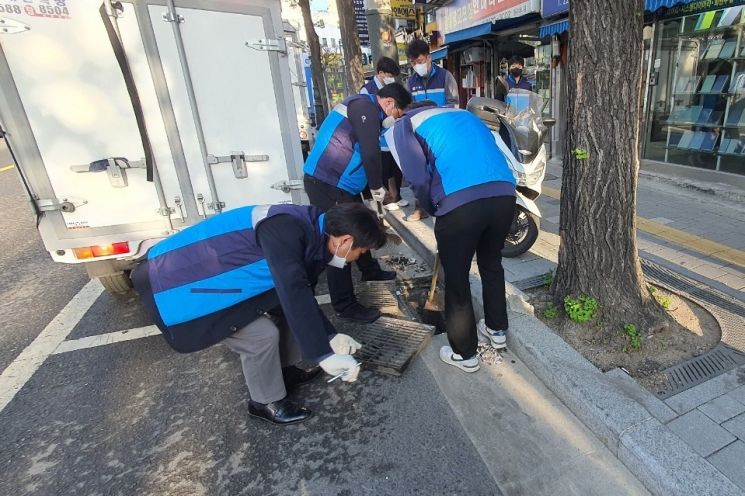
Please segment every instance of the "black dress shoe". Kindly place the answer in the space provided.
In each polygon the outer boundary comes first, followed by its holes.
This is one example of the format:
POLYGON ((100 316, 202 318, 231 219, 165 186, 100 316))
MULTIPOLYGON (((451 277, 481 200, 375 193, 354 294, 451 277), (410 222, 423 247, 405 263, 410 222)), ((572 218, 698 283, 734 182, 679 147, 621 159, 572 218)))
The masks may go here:
POLYGON ((299 405, 296 403, 285 398, 275 402, 264 404, 249 400, 248 410, 250 415, 272 423, 278 425, 285 425, 302 422, 312 416, 312 412, 308 409, 299 405))
POLYGON ((368 275, 362 274, 361 281, 384 281, 395 280, 397 273, 394 271, 379 270, 381 271, 368 275))
POLYGON ((379 309, 366 307, 357 302, 356 302, 340 312, 337 312, 337 316, 341 318, 357 322, 370 323, 378 319, 381 315, 379 309))
POLYGON ((322 370, 319 366, 317 366, 307 370, 299 368, 295 366, 289 366, 282 369, 283 378, 285 386, 288 391, 296 386, 307 383, 318 377, 322 370))

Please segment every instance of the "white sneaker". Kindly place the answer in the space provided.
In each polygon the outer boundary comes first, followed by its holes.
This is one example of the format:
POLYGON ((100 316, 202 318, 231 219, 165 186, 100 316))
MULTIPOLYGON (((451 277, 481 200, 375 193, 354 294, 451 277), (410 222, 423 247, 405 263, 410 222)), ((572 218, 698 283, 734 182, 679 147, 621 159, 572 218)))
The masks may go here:
POLYGON ((463 359, 461 355, 455 354, 450 346, 443 346, 440 350, 440 357, 443 362, 457 367, 466 372, 471 373, 478 371, 480 367, 477 355, 469 359, 463 359))
POLYGON ((405 207, 409 206, 410 203, 406 200, 404 199, 402 199, 398 201, 397 204, 399 207, 405 207))
POLYGON ((502 330, 495 331, 487 327, 483 318, 477 323, 477 328, 479 336, 479 342, 481 342, 481 338, 482 336, 488 339, 491 344, 493 348, 498 349, 506 348, 506 332, 502 330))
POLYGON ((392 202, 393 203, 388 203, 383 205, 384 208, 389 211, 395 211, 400 209, 399 204, 392 202))

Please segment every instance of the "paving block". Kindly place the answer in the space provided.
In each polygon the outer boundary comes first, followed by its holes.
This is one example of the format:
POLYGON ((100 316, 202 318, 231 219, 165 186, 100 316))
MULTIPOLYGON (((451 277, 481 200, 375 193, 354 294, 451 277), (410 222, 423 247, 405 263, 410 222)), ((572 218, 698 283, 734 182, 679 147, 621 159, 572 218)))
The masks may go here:
POLYGON ((708 457, 708 461, 729 478, 733 482, 745 490, 745 442, 741 441, 737 441, 727 446, 718 452, 708 457))
POLYGON ((740 414, 745 412, 745 404, 742 403, 736 400, 728 394, 715 399, 698 407, 698 409, 714 421, 720 424, 740 414))
POLYGON ((745 413, 743 413, 723 423, 722 427, 742 440, 745 441, 745 413))
POLYGON ((619 442, 618 457, 645 485, 656 496, 743 496, 742 490, 699 455, 665 426, 655 419, 651 418, 624 432, 619 442))
POLYGON ((740 377, 745 369, 745 367, 739 368, 725 373, 687 390, 677 394, 665 400, 668 405, 676 411, 681 414, 691 411, 699 406, 740 387, 743 383, 740 377))
POLYGON ((669 428, 703 457, 709 456, 737 439, 729 432, 721 427, 715 422, 698 410, 694 410, 672 421, 668 425, 669 428))
POLYGON ((741 403, 745 404, 745 386, 741 386, 726 395, 737 401, 741 403))

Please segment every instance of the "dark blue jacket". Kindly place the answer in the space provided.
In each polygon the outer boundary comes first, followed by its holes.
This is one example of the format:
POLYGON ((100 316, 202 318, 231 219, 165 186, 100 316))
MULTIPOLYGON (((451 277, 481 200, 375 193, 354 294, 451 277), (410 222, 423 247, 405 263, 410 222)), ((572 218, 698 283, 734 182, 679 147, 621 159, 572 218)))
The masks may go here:
POLYGON ((360 94, 371 95, 376 95, 382 87, 378 81, 376 76, 374 76, 360 89, 360 94))
POLYGON ((521 77, 519 81, 516 81, 513 76, 509 74, 506 79, 508 85, 508 89, 514 89, 512 88, 523 89, 533 91, 533 86, 525 77, 521 77))
POLYGON ((422 208, 434 216, 441 216, 464 204, 483 198, 515 195, 515 179, 506 159, 498 147, 492 134, 479 118, 465 110, 429 106, 418 108, 408 112, 384 134, 393 155, 402 170, 422 208))
POLYGON ((412 96, 413 101, 431 100, 439 106, 458 106, 458 92, 457 83, 450 72, 434 64, 428 78, 423 78, 414 72, 407 80, 406 85, 412 96))
POLYGON ((179 352, 190 352, 205 348, 220 341, 265 313, 280 306, 304 356, 309 360, 330 353, 327 335, 335 331, 319 310, 313 291, 317 278, 330 258, 323 229, 324 214, 314 207, 291 205, 242 207, 222 213, 184 230, 158 243, 149 250, 145 261, 136 268, 133 274, 133 281, 146 307, 171 346, 179 352))
POLYGON ((381 186, 380 131, 382 112, 374 95, 353 95, 334 107, 322 124, 317 135, 315 144, 307 158, 304 167, 304 173, 320 181, 337 187, 354 196, 360 194, 370 182, 370 187, 375 189, 381 186), (351 121, 348 114, 359 109, 361 105, 367 115, 363 123, 351 121), (361 141, 366 139, 371 142, 362 147, 361 141), (355 109, 349 109, 352 104, 355 109))

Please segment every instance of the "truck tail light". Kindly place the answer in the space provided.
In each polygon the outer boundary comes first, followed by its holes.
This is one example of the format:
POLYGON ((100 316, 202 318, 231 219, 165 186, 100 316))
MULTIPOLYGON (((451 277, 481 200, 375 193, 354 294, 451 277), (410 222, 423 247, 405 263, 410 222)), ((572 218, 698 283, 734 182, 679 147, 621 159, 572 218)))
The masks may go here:
POLYGON ((86 247, 74 248, 73 251, 76 258, 81 260, 86 259, 129 253, 130 251, 128 242, 119 242, 111 244, 90 246, 86 247))

